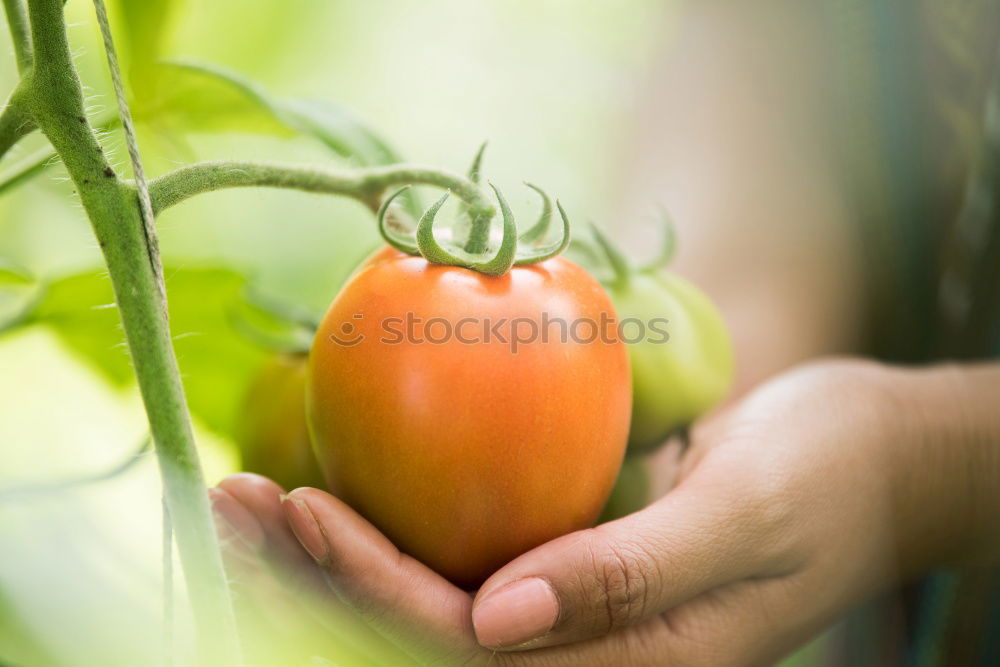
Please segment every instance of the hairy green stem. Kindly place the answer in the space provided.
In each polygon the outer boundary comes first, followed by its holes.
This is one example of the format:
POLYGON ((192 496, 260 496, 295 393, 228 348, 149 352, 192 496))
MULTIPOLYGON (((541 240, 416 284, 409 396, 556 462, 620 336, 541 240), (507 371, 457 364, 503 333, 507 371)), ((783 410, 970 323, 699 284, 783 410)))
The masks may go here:
MULTIPOLYGON (((455 231, 466 234, 466 241, 462 249, 469 255, 477 255, 485 252, 488 245, 490 229, 490 217, 485 217, 481 215, 477 215, 475 211, 462 208, 463 214, 460 225, 455 231)), ((488 142, 483 142, 478 150, 468 171, 468 177, 475 185, 480 185, 483 159, 488 142)))
POLYGON ((24 74, 32 65, 32 48, 26 8, 23 0, 3 0, 6 17, 11 36, 16 60, 19 73, 24 74))
POLYGON ((27 111, 25 101, 26 94, 22 83, 15 90, 0 112, 0 159, 21 139, 38 128, 27 111))
POLYGON ((26 98, 27 110, 61 157, 77 189, 105 258, 154 441, 168 505, 175 524, 178 548, 194 613, 203 661, 207 664, 238 664, 240 653, 233 611, 179 373, 166 317, 165 300, 158 288, 134 188, 118 178, 108 162, 84 113, 81 85, 71 59, 64 21, 62 0, 28 0, 35 63, 25 77, 30 93, 26 98))
POLYGON ((404 164, 347 170, 341 170, 315 166, 235 161, 221 161, 193 164, 165 174, 149 183, 154 214, 197 194, 226 188, 260 186, 297 189, 304 191, 342 195, 352 197, 377 210, 384 192, 391 187, 405 185, 429 185, 448 190, 468 203, 473 214, 489 221, 495 213, 495 208, 488 198, 474 183, 459 175, 429 167, 404 164))
POLYGON ((469 230, 469 234, 464 247, 465 252, 471 255, 481 254, 487 251, 490 231, 490 218, 480 215, 475 211, 470 209, 469 216, 471 221, 469 230))
MULTIPOLYGON (((59 155, 48 146, 39 150, 26 157, 18 163, 0 175, 0 196, 7 192, 25 183, 44 171, 49 167, 59 163, 59 155)), ((120 123, 113 118, 102 123, 95 125, 98 135, 114 128, 120 123)))

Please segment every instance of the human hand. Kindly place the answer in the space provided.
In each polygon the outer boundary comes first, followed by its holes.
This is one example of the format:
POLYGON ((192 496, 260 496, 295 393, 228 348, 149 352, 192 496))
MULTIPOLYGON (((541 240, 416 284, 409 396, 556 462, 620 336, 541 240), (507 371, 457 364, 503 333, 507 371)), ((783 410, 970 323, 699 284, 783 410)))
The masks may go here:
POLYGON ((920 411, 948 399, 947 383, 920 379, 919 401, 901 389, 914 383, 905 373, 862 362, 830 362, 804 367, 770 382, 733 407, 698 426, 676 471, 660 470, 662 477, 678 476, 675 488, 645 509, 621 519, 551 541, 519 557, 490 577, 473 597, 406 555, 348 506, 323 491, 299 488, 280 501, 277 487, 257 476, 236 476, 220 486, 233 499, 256 493, 261 500, 256 508, 240 504, 268 534, 267 563, 313 582, 308 587, 329 591, 418 663, 542 665, 662 664, 733 665, 768 663, 795 647, 856 602, 899 579, 966 552, 969 545, 967 522, 954 519, 957 506, 946 501, 960 463, 937 455, 920 411), (296 538, 312 558, 295 548, 296 538))

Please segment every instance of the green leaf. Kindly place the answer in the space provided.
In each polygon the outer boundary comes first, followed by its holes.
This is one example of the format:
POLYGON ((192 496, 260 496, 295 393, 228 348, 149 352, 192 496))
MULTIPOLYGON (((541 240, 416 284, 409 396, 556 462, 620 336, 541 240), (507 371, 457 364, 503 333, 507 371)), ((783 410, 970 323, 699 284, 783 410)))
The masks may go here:
MULTIPOLYGON (((231 326, 231 312, 244 297, 245 278, 232 270, 215 268, 177 270, 166 266, 165 271, 170 313, 171 330, 191 412, 207 427, 223 435, 232 435, 238 417, 236 413, 243 390, 266 353, 231 326)), ((133 374, 110 283, 105 274, 84 273, 53 281, 28 321, 52 327, 69 347, 88 360, 113 383, 123 386, 133 383, 133 374)))
POLYGON ((240 334, 232 325, 232 311, 243 298, 245 283, 243 276, 227 270, 215 269, 173 271, 166 269, 167 288, 170 305, 171 330, 174 336, 174 343, 191 410, 209 429, 231 436, 240 417, 237 413, 244 390, 265 355, 265 351, 240 334))
POLYGON ((278 101, 279 113, 289 125, 304 133, 315 137, 331 149, 342 156, 356 159, 363 166, 385 165, 402 162, 401 158, 395 150, 373 132, 352 111, 324 100, 296 99, 278 101))
POLYGON ((145 98, 135 109, 137 120, 153 127, 175 133, 194 132, 237 132, 292 137, 297 132, 276 116, 272 110, 264 106, 244 89, 234 86, 229 82, 201 71, 159 64, 155 69, 155 85, 148 90, 145 98))
MULTIPOLYGON (((329 101, 278 97, 271 95, 263 86, 240 74, 224 67, 189 59, 181 59, 162 63, 161 102, 148 110, 150 119, 171 124, 177 129, 212 131, 248 131, 282 135, 301 134, 313 137, 335 153, 362 166, 376 166, 403 162, 396 150, 352 111, 329 101)), ((402 198, 406 210, 414 220, 420 217, 422 210, 417 194, 411 191, 402 198)))
POLYGON ((276 97, 269 94, 263 87, 240 74, 221 66, 190 60, 176 60, 166 63, 165 67, 205 81, 212 81, 242 95, 243 99, 269 114, 280 123, 291 130, 314 137, 341 156, 352 158, 364 166, 383 165, 401 162, 399 154, 350 110, 327 101, 276 97))
POLYGON ((50 283, 44 296, 25 323, 44 323, 54 328, 68 346, 92 362, 111 380, 117 384, 125 384, 133 377, 115 304, 111 284, 106 274, 87 273, 67 277, 50 283))
POLYGON ((180 0, 114 0, 112 7, 112 24, 116 34, 122 42, 121 54, 128 72, 130 87, 135 97, 140 100, 153 83, 150 76, 155 64, 162 55, 165 39, 184 3, 180 0))

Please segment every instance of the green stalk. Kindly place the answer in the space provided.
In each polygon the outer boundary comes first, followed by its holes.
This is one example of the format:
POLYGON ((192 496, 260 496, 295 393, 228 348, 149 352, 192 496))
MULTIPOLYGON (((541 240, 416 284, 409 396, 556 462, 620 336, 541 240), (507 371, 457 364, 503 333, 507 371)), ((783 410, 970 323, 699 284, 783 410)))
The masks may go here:
POLYGON ((470 209, 468 214, 471 221, 470 226, 469 235, 464 246, 465 252, 471 255, 481 254, 486 252, 488 245, 492 215, 484 215, 474 209, 470 209))
POLYGON ((25 97, 26 108, 61 157, 77 190, 105 257, 155 445, 167 501, 177 534, 177 543, 193 608, 202 659, 205 664, 240 664, 240 653, 233 611, 179 373, 166 317, 166 303, 156 281, 159 259, 150 249, 144 232, 135 188, 119 179, 107 161, 84 112, 80 81, 72 62, 64 22, 62 0, 29 0, 31 34, 34 47, 34 65, 24 78, 29 93, 25 97))
POLYGON ((0 159, 21 139, 38 128, 25 109, 25 92, 22 83, 17 87, 0 112, 0 159))
POLYGON ((327 167, 240 161, 219 161, 194 164, 177 169, 153 180, 149 185, 154 214, 197 194, 226 188, 263 186, 296 189, 311 192, 343 195, 355 198, 377 211, 384 191, 394 186, 411 185, 429 185, 449 190, 468 203, 477 216, 485 217, 488 223, 495 213, 495 208, 486 196, 475 184, 459 175, 431 167, 403 164, 347 170, 332 169, 327 167))
POLYGON ((31 39, 30 35, 26 8, 23 0, 3 0, 6 15, 15 54, 18 70, 22 75, 30 68, 32 61, 31 39))

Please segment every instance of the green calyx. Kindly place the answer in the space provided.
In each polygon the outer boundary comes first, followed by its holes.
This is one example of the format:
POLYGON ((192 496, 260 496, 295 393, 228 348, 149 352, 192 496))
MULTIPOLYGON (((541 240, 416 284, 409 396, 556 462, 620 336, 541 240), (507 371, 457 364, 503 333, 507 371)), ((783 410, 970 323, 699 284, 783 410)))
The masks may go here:
POLYGON ((636 268, 626 256, 605 234, 596 224, 591 223, 592 243, 574 239, 574 247, 590 261, 596 261, 606 266, 610 271, 610 277, 602 282, 616 288, 622 288, 627 285, 633 273, 653 273, 667 266, 673 258, 676 248, 676 232, 671 218, 665 209, 660 208, 660 219, 663 230, 663 238, 659 252, 652 260, 636 268))
MULTIPOLYGON (((552 201, 542 189, 530 183, 525 184, 538 193, 542 200, 542 211, 537 222, 520 236, 511 210, 500 190, 491 183, 499 205, 503 232, 498 248, 491 256, 486 249, 494 212, 477 210, 470 202, 463 200, 458 221, 453 225, 448 239, 439 239, 435 232, 435 218, 452 192, 447 191, 423 213, 414 230, 408 231, 401 222, 402 213, 392 208, 393 201, 411 186, 404 186, 385 199, 377 212, 379 232, 387 243, 402 252, 423 257, 431 263, 462 267, 489 275, 498 276, 505 274, 514 266, 523 266, 538 263, 561 254, 570 243, 570 223, 563 207, 556 201, 562 224, 559 238, 549 244, 542 243, 549 229, 553 212, 552 201)), ((469 172, 469 179, 478 185, 484 145, 479 150, 469 172)))

